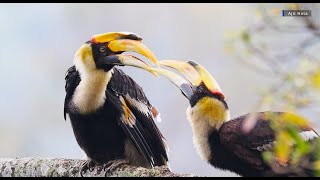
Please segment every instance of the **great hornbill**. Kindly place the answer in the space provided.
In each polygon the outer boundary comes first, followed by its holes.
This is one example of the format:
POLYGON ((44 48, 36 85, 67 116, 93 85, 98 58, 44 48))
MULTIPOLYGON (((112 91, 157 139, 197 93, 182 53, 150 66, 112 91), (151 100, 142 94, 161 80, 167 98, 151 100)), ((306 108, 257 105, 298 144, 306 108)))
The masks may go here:
MULTIPOLYGON (((162 68, 156 68, 153 70, 167 78, 180 89, 182 93, 189 101, 190 106, 187 109, 186 113, 193 132, 193 143, 202 159, 206 161, 215 167, 224 170, 228 170, 243 176, 294 176, 298 174, 282 174, 282 172, 277 172, 266 163, 263 158, 263 152, 272 150, 276 141, 275 132, 271 127, 270 122, 271 118, 276 116, 280 118, 289 115, 288 117, 298 117, 290 112, 277 112, 269 111, 253 113, 249 113, 233 119, 230 119, 229 109, 224 96, 217 82, 207 70, 199 64, 193 61, 188 61, 164 60, 159 62, 163 65, 175 69, 184 75, 187 80, 173 72, 162 68), (256 115, 257 120, 251 131, 247 132, 243 131, 243 126, 247 119, 253 115, 256 115)), ((299 133, 305 141, 310 141, 320 137, 310 126, 305 127, 301 127, 299 133)), ((308 169, 303 169, 308 176, 315 175, 308 169)), ((278 163, 279 167, 289 165, 278 163)))
POLYGON ((64 107, 64 119, 68 113, 76 140, 78 144, 88 157, 88 161, 84 164, 83 168, 86 169, 94 164, 106 164, 118 165, 124 162, 132 165, 150 168, 156 166, 166 165, 168 160, 167 149, 164 138, 155 123, 155 119, 160 118, 158 112, 155 107, 151 105, 141 87, 131 78, 122 71, 113 66, 134 66, 148 71, 155 75, 157 74, 149 70, 151 67, 135 56, 123 54, 121 53, 129 51, 136 52, 148 58, 154 63, 158 64, 157 59, 149 49, 141 43, 141 38, 137 34, 124 32, 110 32, 93 36, 76 51, 74 58, 74 66, 70 67, 67 72, 65 78, 66 81, 65 88, 66 93, 64 107))

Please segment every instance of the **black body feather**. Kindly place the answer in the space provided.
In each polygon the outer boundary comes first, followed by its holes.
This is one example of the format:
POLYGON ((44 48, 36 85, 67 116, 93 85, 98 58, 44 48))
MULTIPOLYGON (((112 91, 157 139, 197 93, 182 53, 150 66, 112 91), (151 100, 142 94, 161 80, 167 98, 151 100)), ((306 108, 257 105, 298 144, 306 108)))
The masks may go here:
MULTIPOLYGON (((275 140, 275 132, 270 126, 270 121, 266 115, 268 113, 270 116, 270 113, 280 114, 283 112, 258 112, 256 118, 257 118, 257 122, 254 128, 248 133, 244 133, 243 128, 243 124, 249 116, 249 114, 244 115, 233 119, 224 123, 220 129, 212 132, 208 137, 211 153, 211 158, 208 162, 215 167, 226 170, 229 170, 243 176, 295 176, 300 175, 290 172, 281 174, 274 172, 268 164, 265 164, 262 153, 268 150, 272 150, 273 144, 272 144, 275 140), (271 145, 266 147, 259 150, 258 147, 262 147, 266 145, 271 145)), ((305 176, 314 176, 314 172, 307 169, 304 169, 305 176)), ((301 129, 300 132, 305 131, 313 131, 316 133, 312 128, 307 128, 305 129, 301 129)), ((315 140, 313 139, 309 141, 315 140)))
MULTIPOLYGON (((99 163, 105 163, 111 160, 127 158, 125 152, 129 150, 125 148, 125 141, 131 141, 139 152, 136 156, 144 157, 144 161, 148 162, 148 167, 166 165, 168 158, 162 135, 154 122, 154 117, 151 111, 153 107, 146 97, 141 87, 128 76, 119 69, 113 67, 113 74, 107 86, 106 93, 106 99, 104 105, 95 112, 90 114, 84 115, 80 114, 72 101, 73 94, 81 80, 79 73, 73 65, 67 72, 65 79, 66 83, 65 87, 66 93, 64 108, 64 118, 68 114, 71 122, 75 137, 79 145, 85 152, 89 158, 99 163), (135 123, 132 125, 120 118, 124 115, 123 102, 119 99, 123 99, 126 104, 135 117, 135 123), (147 114, 142 113, 139 107, 129 104, 133 100, 142 104, 151 113, 147 114)), ((143 163, 137 165, 145 166, 143 163)))

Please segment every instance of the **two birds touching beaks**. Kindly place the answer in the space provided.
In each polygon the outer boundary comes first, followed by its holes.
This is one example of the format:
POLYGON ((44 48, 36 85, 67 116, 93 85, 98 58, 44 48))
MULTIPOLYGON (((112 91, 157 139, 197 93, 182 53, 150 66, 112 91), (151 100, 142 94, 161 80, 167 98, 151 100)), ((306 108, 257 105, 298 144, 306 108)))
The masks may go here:
MULTIPOLYGON (((83 167, 84 171, 93 164, 106 164, 108 170, 114 169, 123 163, 150 168, 169 164, 168 149, 164 137, 154 121, 159 118, 159 112, 148 100, 143 90, 135 81, 115 66, 132 66, 146 70, 156 76, 161 75, 171 81, 181 92, 189 102, 187 110, 187 117, 193 132, 193 141, 198 153, 202 159, 216 168, 233 172, 243 176, 295 176, 291 172, 282 174, 274 170, 263 158, 263 152, 272 150, 276 139, 275 132, 270 126, 271 115, 283 116, 292 113, 286 112, 255 112, 256 125, 248 132, 244 132, 242 128, 244 123, 251 113, 230 120, 229 109, 222 91, 217 82, 209 72, 200 64, 194 61, 172 60, 158 61, 150 49, 142 43, 142 38, 136 34, 125 32, 108 32, 110 33, 99 34, 94 36, 79 48, 74 57, 74 65, 68 69, 65 78, 66 82, 65 87, 66 92, 64 108, 64 119, 68 114, 75 137, 80 148, 86 153, 88 160, 83 167), (152 67, 137 57, 122 52, 137 52, 158 66, 152 67), (171 68, 170 70, 162 68, 161 65, 171 68), (172 70, 179 71, 183 76, 179 75, 172 70)), ((320 137, 309 125, 300 129, 299 134, 307 141, 312 141, 320 137)), ((313 170, 305 169, 304 175, 313 176, 313 170)), ((279 162, 278 167, 287 165, 279 162)))

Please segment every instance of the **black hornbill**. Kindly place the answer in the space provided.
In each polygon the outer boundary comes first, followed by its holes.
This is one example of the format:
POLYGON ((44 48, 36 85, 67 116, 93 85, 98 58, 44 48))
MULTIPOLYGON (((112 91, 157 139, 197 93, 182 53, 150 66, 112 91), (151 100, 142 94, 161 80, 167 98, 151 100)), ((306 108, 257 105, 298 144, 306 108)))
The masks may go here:
MULTIPOLYGON (((215 167, 224 170, 228 170, 243 176, 293 176, 296 174, 281 174, 272 170, 272 169, 263 159, 262 152, 272 150, 273 146, 276 141, 275 132, 271 127, 270 123, 270 119, 276 115, 281 118, 287 115, 290 117, 296 117, 296 115, 286 112, 275 112, 271 111, 252 113, 246 114, 230 120, 229 110, 223 93, 217 82, 207 70, 199 64, 193 61, 186 62, 173 60, 162 60, 160 64, 177 70, 185 76, 187 80, 169 70, 158 68, 153 68, 157 73, 163 75, 179 88, 184 96, 188 99, 190 105, 187 109, 187 116, 193 132, 193 141, 198 153, 202 159, 206 161, 215 167), (247 132, 243 132, 243 126, 247 118, 253 115, 256 115, 257 120, 251 131, 247 132)), ((303 140, 310 141, 320 137, 310 126, 300 128, 299 134, 302 136, 303 140)), ((312 176, 313 174, 308 169, 304 169, 305 173, 312 176)), ((279 167, 287 165, 279 163, 279 167)))
POLYGON ((66 93, 64 107, 64 119, 68 113, 77 142, 89 159, 86 163, 84 167, 90 166, 94 164, 102 164, 113 161, 113 165, 122 162, 137 166, 149 168, 156 166, 166 165, 168 160, 167 149, 164 138, 154 122, 160 116, 155 107, 151 105, 141 87, 131 78, 122 71, 113 66, 132 66, 144 69, 155 75, 157 74, 150 70, 151 67, 135 56, 124 54, 121 53, 129 51, 136 52, 148 58, 154 63, 158 64, 156 57, 153 54, 145 45, 141 43, 141 38, 137 34, 124 32, 110 32, 93 36, 90 41, 83 44, 76 52, 74 58, 74 66, 70 67, 67 72, 65 78, 66 81, 65 88, 66 93))

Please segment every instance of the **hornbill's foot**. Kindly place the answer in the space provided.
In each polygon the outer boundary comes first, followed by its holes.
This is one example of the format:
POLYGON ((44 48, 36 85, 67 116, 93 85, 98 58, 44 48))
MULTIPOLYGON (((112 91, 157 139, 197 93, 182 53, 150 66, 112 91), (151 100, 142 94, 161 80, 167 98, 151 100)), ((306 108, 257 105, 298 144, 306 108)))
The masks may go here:
POLYGON ((91 173, 93 171, 96 164, 94 161, 90 160, 86 160, 84 163, 83 162, 81 166, 80 173, 81 177, 83 177, 83 173, 85 173, 88 169, 91 173))
POLYGON ((116 159, 118 160, 114 160, 110 161, 104 166, 105 176, 109 173, 113 172, 114 171, 118 168, 124 165, 126 165, 129 163, 126 160, 122 159, 116 159))

